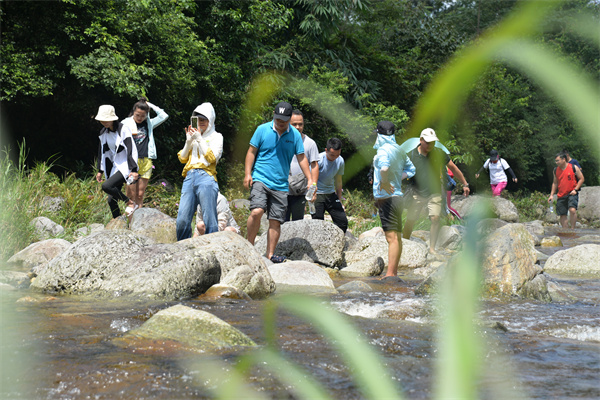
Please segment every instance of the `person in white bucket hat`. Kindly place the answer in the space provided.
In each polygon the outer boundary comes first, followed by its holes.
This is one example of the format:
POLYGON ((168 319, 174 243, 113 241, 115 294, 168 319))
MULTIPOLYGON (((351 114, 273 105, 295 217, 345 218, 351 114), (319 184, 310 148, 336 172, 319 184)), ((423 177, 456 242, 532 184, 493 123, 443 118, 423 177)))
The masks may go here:
POLYGON ((112 105, 101 105, 95 118, 103 127, 100 132, 99 137, 98 159, 97 164, 98 172, 95 179, 101 183, 103 173, 106 179, 102 184, 102 189, 108 196, 108 202, 113 218, 118 218, 121 214, 118 204, 118 200, 128 203, 125 212, 129 217, 135 210, 135 203, 128 198, 121 190, 123 183, 132 183, 138 179, 137 150, 130 132, 122 129, 122 124, 118 123, 118 118, 112 105))

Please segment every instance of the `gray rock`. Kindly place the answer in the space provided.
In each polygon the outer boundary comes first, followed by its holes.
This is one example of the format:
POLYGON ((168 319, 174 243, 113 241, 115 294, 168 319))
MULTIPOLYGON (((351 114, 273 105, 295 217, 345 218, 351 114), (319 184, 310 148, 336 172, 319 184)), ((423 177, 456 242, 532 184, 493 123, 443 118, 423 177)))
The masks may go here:
POLYGON ((46 196, 42 199, 41 206, 41 207, 43 211, 52 212, 57 212, 63 209, 64 206, 66 202, 64 198, 60 197, 56 197, 46 196))
POLYGON ((83 294, 103 296, 136 296, 170 300, 193 297, 204 292, 212 285, 218 283, 221 276, 221 267, 213 251, 198 247, 187 241, 170 244, 152 244, 150 239, 125 230, 104 230, 79 240, 61 254, 48 263, 32 284, 32 288, 68 294, 83 294))
POLYGON ((546 233, 543 226, 543 222, 539 220, 534 220, 536 221, 531 221, 523 223, 523 225, 532 235, 537 236, 542 236, 546 233))
POLYGON ((181 305, 176 305, 155 314, 141 326, 128 332, 121 338, 115 340, 116 344, 129 347, 136 347, 136 344, 146 340, 159 341, 174 341, 180 343, 186 349, 204 352, 239 346, 257 346, 254 342, 246 335, 226 322, 210 313, 181 305))
POLYGON ((358 241, 358 240, 348 229, 345 233, 344 238, 345 241, 343 251, 351 250, 352 249, 357 245, 358 241))
POLYGON ((10 285, 16 288, 23 289, 28 288, 31 282, 30 277, 27 273, 14 271, 6 271, 0 270, 0 283, 10 285))
POLYGON ((176 220, 154 208, 143 207, 135 211, 132 216, 129 227, 136 234, 147 236, 157 243, 173 243, 177 241, 176 230, 176 220))
POLYGON ((272 277, 276 284, 277 289, 277 293, 284 293, 288 292, 314 294, 335 294, 337 292, 333 283, 327 272, 315 264, 304 261, 292 261, 278 264, 274 264, 268 267, 272 277))
POLYGON ((564 250, 558 251, 549 257, 544 266, 544 271, 570 275, 584 275, 600 276, 600 244, 583 244, 564 250))
POLYGON ((352 281, 338 287, 337 290, 338 292, 343 294, 356 293, 372 292, 373 288, 365 282, 361 281, 352 281))
POLYGON ((460 248, 462 240, 462 234, 461 229, 456 226, 441 226, 436 244, 436 249, 442 249, 455 250, 460 248))
POLYGON ((380 257, 370 257, 365 259, 359 260, 352 262, 342 269, 340 271, 340 275, 346 277, 356 277, 377 276, 381 274, 383 270, 385 265, 383 259, 380 257))
POLYGON ((359 240, 361 240, 367 237, 371 237, 384 236, 385 234, 382 228, 378 226, 366 231, 359 235, 359 240))
POLYGON ((24 249, 12 256, 7 262, 8 266, 12 269, 17 269, 26 272, 37 266, 42 265, 50 261, 71 246, 71 243, 63 239, 48 239, 42 241, 33 243, 24 249))
POLYGON ((587 186, 582 188, 579 194, 578 213, 578 218, 585 220, 589 223, 594 222, 600 221, 600 187, 596 186, 587 186))
POLYGON ((496 218, 509 222, 517 222, 519 218, 516 206, 510 201, 501 197, 494 197, 491 199, 483 196, 475 195, 466 197, 457 196, 456 201, 454 197, 453 198, 452 206, 456 209, 463 218, 468 218, 473 211, 476 204, 487 203, 489 206, 489 217, 496 218))
MULTIPOLYGON (((344 233, 336 226, 332 222, 321 220, 306 219, 304 220, 292 221, 281 225, 281 233, 280 238, 275 250, 275 254, 285 256, 291 260, 302 260, 317 263, 329 267, 339 267, 342 263, 342 252, 344 245, 344 233)), ((267 234, 265 233, 257 239, 255 246, 260 254, 266 254, 266 248, 267 234)))
POLYGON ((596 243, 600 243, 600 235, 584 235, 579 238, 579 241, 584 242, 596 243))
POLYGON ((477 230, 478 234, 482 237, 486 236, 498 229, 508 224, 507 222, 497 218, 487 218, 482 220, 477 223, 477 230))
MULTIPOLYGON (((343 275, 350 276, 368 276, 379 275, 388 263, 388 245, 385 236, 376 236, 374 237, 366 237, 359 241, 355 249, 344 253, 344 261, 346 266, 340 271, 343 275), (379 264, 381 267, 381 271, 377 272, 379 264), (359 271, 363 271, 363 274, 357 273, 359 271)), ((402 239, 402 252, 399 264, 399 268, 418 268, 424 266, 427 262, 426 258, 429 249, 421 243, 411 240, 402 239)))
MULTIPOLYGON (((536 263, 537 255, 531 235, 521 224, 509 224, 491 233, 483 242, 482 271, 484 289, 482 294, 486 297, 493 297, 499 295, 510 296, 514 295, 534 298, 547 301, 551 300, 547 290, 545 278, 534 279, 543 271, 536 263)), ((450 259, 447 264, 443 264, 415 289, 415 293, 421 295, 436 291, 439 284, 445 277, 448 268, 456 268, 456 262, 462 262, 459 254, 450 259)))
POLYGON ((572 295, 565 289, 559 285, 555 282, 549 280, 547 287, 550 295, 553 301, 560 302, 567 302, 574 301, 577 299, 572 295))
POLYGON ((538 262, 545 261, 550 257, 546 254, 539 251, 536 251, 537 260, 538 262))
POLYGON ((543 274, 538 274, 532 279, 527 281, 522 285, 518 291, 519 296, 526 298, 532 298, 540 301, 551 302, 552 298, 548 290, 548 282, 546 276, 543 274))
POLYGON ((537 256, 532 236, 522 224, 510 224, 491 233, 485 241, 482 260, 484 280, 490 294, 497 292, 508 295, 517 294, 525 284, 541 272, 541 268, 536 264, 537 256))
POLYGON ((42 240, 47 239, 60 235, 64 233, 64 228, 46 217, 35 217, 30 223, 34 228, 34 235, 38 240, 42 240))
POLYGON ((80 228, 75 231, 75 236, 79 239, 88 235, 105 229, 104 224, 95 223, 90 225, 89 226, 80 228))
POLYGON ((245 292, 253 299, 260 299, 265 298, 275 291, 275 284, 262 257, 249 242, 238 234, 228 231, 214 233, 200 236, 179 242, 184 244, 190 241, 190 248, 197 247, 213 252, 221 267, 221 283, 233 286, 245 292))

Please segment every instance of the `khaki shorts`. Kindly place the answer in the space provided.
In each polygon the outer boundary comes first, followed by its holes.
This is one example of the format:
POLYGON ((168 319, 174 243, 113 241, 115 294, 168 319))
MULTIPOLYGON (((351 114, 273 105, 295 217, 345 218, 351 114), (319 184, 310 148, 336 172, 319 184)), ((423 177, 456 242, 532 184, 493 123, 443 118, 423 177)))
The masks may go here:
POLYGON ((140 178, 149 179, 151 178, 153 167, 152 159, 148 158, 139 158, 138 161, 138 173, 140 177, 140 178))
POLYGON ((440 216, 442 211, 442 199, 440 194, 435 194, 427 197, 423 197, 418 195, 414 195, 408 209, 407 215, 407 219, 412 221, 417 220, 423 208, 427 205, 428 213, 428 217, 436 216, 440 216))

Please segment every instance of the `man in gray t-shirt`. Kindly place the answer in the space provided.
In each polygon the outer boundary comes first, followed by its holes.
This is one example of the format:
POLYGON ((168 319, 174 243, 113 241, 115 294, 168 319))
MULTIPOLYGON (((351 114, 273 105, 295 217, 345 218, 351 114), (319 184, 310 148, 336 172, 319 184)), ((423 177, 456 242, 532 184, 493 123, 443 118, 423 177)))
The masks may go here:
POLYGON ((342 202, 342 179, 345 165, 343 157, 340 156, 341 152, 342 142, 337 138, 332 138, 327 141, 326 151, 319 155, 319 174, 317 186, 317 197, 314 203, 315 207, 315 212, 312 216, 313 219, 324 219, 324 213, 327 211, 332 218, 333 223, 341 229, 345 233, 348 226, 348 220, 342 202))
MULTIPOLYGON (((294 220, 292 221, 303 219, 304 215, 306 201, 305 198, 307 184, 307 180, 301 170, 296 157, 293 157, 290 167, 290 184, 288 194, 288 204, 285 219, 285 221, 294 220)), ((304 123, 303 113, 299 109, 294 109, 289 123, 301 133, 305 151, 304 155, 306 156, 310 167, 313 182, 317 182, 319 174, 319 165, 318 167, 319 153, 318 148, 314 140, 303 133, 304 123)))

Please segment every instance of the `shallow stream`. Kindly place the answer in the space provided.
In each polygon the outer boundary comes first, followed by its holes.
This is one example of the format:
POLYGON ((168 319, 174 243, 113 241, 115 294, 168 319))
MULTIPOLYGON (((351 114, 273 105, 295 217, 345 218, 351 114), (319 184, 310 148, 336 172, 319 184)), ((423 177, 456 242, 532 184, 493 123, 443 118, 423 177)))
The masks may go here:
MULTIPOLYGON (((5 394, 7 398, 40 399, 187 399, 210 398, 209 392, 196 381, 188 363, 218 358, 227 364, 235 362, 237 353, 225 351, 219 354, 183 353, 168 344, 126 349, 116 346, 112 340, 137 327, 158 311, 179 303, 212 313, 239 329, 260 345, 265 343, 262 328, 262 310, 265 302, 221 299, 217 301, 197 299, 168 303, 114 300, 98 302, 87 298, 51 296, 19 291, 2 293, 2 368, 5 394)), ((551 278, 567 289, 578 300, 570 303, 543 303, 531 300, 487 300, 481 303, 479 315, 486 346, 485 368, 479 383, 481 398, 513 398, 600 399, 600 279, 552 275, 551 278), (496 321, 508 330, 490 328, 496 321)), ((322 302, 345 314, 380 354, 390 374, 406 397, 413 399, 430 399, 434 391, 436 346, 435 299, 414 296, 413 289, 420 282, 416 277, 406 276, 406 284, 383 284, 372 278, 360 278, 375 288, 373 292, 323 298, 322 302), (394 318, 375 318, 384 311, 394 318)), ((302 366, 325 386, 334 399, 364 399, 342 360, 329 343, 308 324, 292 314, 278 312, 279 345, 286 357, 302 366)), ((271 398, 292 398, 291 392, 266 371, 255 368, 250 379, 251 385, 271 398)), ((599 235, 598 230, 577 230, 574 234, 557 230, 553 234, 560 235, 566 248, 583 243, 578 239, 585 235, 599 235)), ((542 253, 550 254, 563 248, 541 248, 542 253)), ((336 287, 350 280, 335 280, 336 287)))

